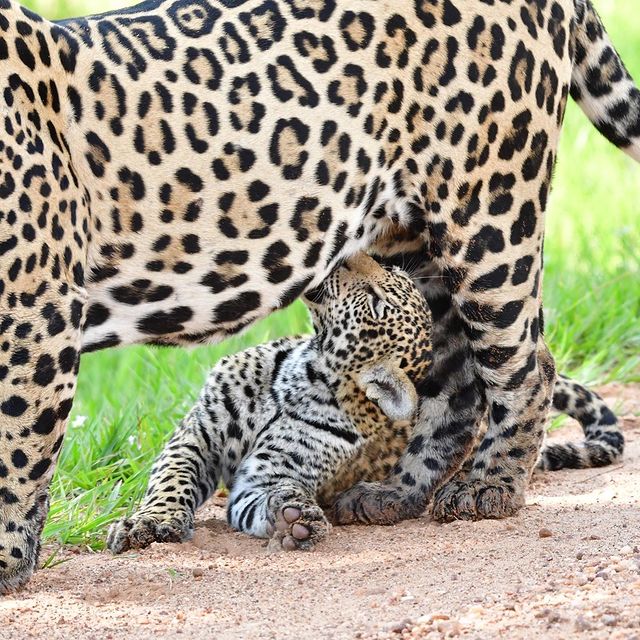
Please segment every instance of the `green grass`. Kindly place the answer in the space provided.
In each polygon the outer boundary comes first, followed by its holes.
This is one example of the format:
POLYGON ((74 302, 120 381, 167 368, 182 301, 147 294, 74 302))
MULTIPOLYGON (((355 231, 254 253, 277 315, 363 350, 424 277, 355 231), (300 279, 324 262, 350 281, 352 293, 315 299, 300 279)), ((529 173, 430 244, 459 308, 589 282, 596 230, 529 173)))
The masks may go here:
MULTIPOLYGON (((640 381, 640 170, 628 158, 608 145, 572 103, 568 111, 555 178, 547 230, 545 289, 547 337, 560 369, 590 384, 610 380, 640 381)), ((151 462, 171 430, 195 398, 208 368, 221 356, 259 342, 309 329, 304 308, 298 303, 286 311, 275 314, 240 337, 215 347, 186 350, 137 347, 83 356, 79 389, 60 463, 52 485, 52 506, 44 537, 66 543, 81 543, 100 548, 107 523, 127 512, 143 493, 151 462)), ((600 0, 595 3, 630 70, 640 81, 640 21, 629 19, 630 0, 600 0)), ((90 12, 97 6, 89 1, 61 2, 38 0, 27 3, 51 19, 90 12)), ((100 4, 105 9, 128 4, 122 1, 100 4)))

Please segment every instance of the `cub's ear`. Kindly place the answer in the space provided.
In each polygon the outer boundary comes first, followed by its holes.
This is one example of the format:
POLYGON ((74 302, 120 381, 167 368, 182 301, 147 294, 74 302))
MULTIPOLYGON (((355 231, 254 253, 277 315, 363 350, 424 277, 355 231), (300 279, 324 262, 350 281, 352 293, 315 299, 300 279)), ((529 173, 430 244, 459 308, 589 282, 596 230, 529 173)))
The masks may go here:
POLYGON ((415 387, 406 374, 396 364, 386 361, 381 361, 365 368, 360 375, 360 383, 368 398, 376 402, 382 411, 393 421, 409 420, 414 417, 417 410, 418 399, 415 387))

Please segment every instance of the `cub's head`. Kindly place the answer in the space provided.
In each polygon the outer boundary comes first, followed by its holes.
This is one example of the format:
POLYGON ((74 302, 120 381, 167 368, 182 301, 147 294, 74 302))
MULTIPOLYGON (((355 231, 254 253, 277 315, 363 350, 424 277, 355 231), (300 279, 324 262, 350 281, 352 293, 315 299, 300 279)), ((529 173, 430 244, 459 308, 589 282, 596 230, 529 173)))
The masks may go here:
POLYGON ((322 354, 333 371, 355 382, 393 420, 410 419, 415 412, 417 401, 415 385, 424 379, 431 363, 431 317, 426 301, 405 272, 396 268, 388 270, 364 253, 360 253, 338 267, 321 285, 305 294, 305 300, 310 310, 322 354))

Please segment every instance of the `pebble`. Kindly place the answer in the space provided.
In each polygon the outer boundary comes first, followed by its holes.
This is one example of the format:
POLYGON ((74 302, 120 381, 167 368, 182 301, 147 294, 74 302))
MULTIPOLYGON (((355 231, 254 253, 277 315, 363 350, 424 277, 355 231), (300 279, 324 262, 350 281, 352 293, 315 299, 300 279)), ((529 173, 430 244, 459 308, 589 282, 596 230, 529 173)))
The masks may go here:
POLYGON ((192 572, 193 576, 197 578, 200 577, 202 577, 204 574, 204 570, 201 568, 194 568, 192 572))
POLYGON ((386 630, 393 633, 399 634, 403 632, 411 623, 411 619, 405 619, 398 622, 392 623, 386 626, 386 630))
POLYGON ((553 536, 553 532, 549 529, 544 527, 540 529, 538 534, 540 538, 548 538, 553 536))
POLYGON ((462 628, 459 622, 455 621, 440 621, 436 626, 437 631, 442 634, 446 637, 456 637, 460 635, 462 631, 462 628))
POLYGON ((585 574, 581 573, 576 575, 576 579, 575 580, 577 585, 579 586, 583 586, 589 583, 589 579, 588 578, 585 574))
POLYGON ((592 627, 588 620, 582 615, 578 615, 574 622, 574 626, 577 631, 582 632, 590 630, 592 627))
POLYGON ((617 626, 618 622, 618 620, 617 616, 612 615, 608 614, 606 614, 601 617, 601 622, 606 626, 612 627, 617 626))

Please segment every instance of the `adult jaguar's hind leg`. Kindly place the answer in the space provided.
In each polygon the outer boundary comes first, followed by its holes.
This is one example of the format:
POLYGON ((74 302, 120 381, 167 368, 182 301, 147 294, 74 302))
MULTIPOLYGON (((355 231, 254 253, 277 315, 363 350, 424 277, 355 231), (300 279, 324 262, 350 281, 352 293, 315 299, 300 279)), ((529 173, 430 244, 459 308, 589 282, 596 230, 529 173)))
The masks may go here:
POLYGON ((18 587, 27 581, 36 566, 40 547, 40 536, 48 510, 48 485, 61 444, 74 393, 78 366, 83 305, 81 298, 66 285, 59 283, 47 283, 49 290, 65 293, 56 298, 32 293, 24 278, 23 294, 15 297, 13 305, 3 303, 4 310, 0 316, 0 594, 18 587))

